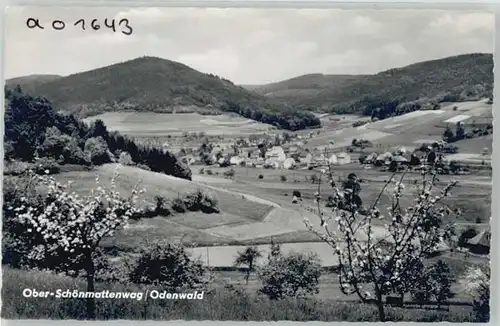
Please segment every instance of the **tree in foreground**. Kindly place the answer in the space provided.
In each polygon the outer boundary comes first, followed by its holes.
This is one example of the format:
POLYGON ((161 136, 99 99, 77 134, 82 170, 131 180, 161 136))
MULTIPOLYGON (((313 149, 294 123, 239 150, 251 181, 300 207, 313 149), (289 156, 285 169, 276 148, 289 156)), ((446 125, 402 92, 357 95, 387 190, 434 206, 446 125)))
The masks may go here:
POLYGON ((419 304, 422 309, 423 305, 429 302, 432 296, 432 287, 430 283, 429 283, 425 273, 421 273, 419 280, 416 285, 414 289, 411 290, 411 294, 413 299, 419 304))
POLYGON ((475 320, 478 322, 490 322, 490 272, 489 268, 469 267, 466 272, 464 278, 460 282, 464 289, 465 288, 468 294, 474 298, 473 305, 473 309, 475 320))
POLYGON ((250 275, 254 270, 254 266, 257 259, 261 257, 262 257, 262 255, 255 246, 251 246, 253 247, 248 247, 242 252, 238 252, 238 255, 235 261, 235 265, 238 266, 244 265, 248 266, 247 269, 245 277, 246 284, 248 284, 250 275))
POLYGON ((306 218, 305 223, 308 228, 333 248, 338 260, 340 290, 347 295, 356 294, 362 302, 377 305, 380 321, 386 321, 384 306, 384 297, 392 293, 404 294, 411 291, 416 285, 415 270, 418 270, 428 256, 434 253, 443 242, 451 238, 453 231, 452 225, 444 225, 444 215, 450 212, 447 207, 439 205, 441 201, 450 195, 450 191, 457 182, 452 182, 440 190, 438 186, 436 164, 422 166, 422 182, 415 182, 416 192, 413 202, 407 207, 402 207, 403 183, 406 171, 397 176, 395 172, 383 187, 372 205, 364 210, 353 198, 351 189, 343 189, 336 185, 331 168, 321 173, 327 177, 332 190, 331 213, 322 213, 320 181, 316 195, 317 214, 320 221, 320 227, 315 226, 306 218), (391 184, 393 184, 392 199, 386 206, 386 217, 378 207, 380 200, 391 184))
MULTIPOLYGON (((96 264, 100 258, 99 245, 102 239, 113 235, 115 231, 126 225, 130 217, 139 211, 135 206, 138 195, 144 191, 139 189, 137 184, 133 189, 130 198, 123 198, 115 189, 115 180, 118 175, 117 170, 111 180, 111 186, 109 190, 99 186, 99 177, 96 178, 97 189, 92 189, 89 195, 81 198, 75 193, 70 191, 71 183, 61 184, 52 177, 47 175, 42 176, 29 173, 30 183, 33 187, 41 188, 38 201, 29 201, 27 197, 21 197, 18 204, 7 208, 14 211, 14 218, 20 228, 15 236, 29 248, 28 257, 31 261, 39 262, 40 266, 77 275, 81 270, 85 271, 88 292, 95 292, 96 264)), ((96 319, 94 298, 90 296, 87 300, 87 315, 89 319, 96 319)))
POLYGON ((283 299, 286 297, 301 297, 310 294, 315 294, 319 293, 319 278, 321 274, 321 267, 319 257, 314 253, 297 253, 293 252, 286 255, 281 254, 279 247, 275 246, 273 251, 269 256, 269 261, 258 273, 263 285, 259 292, 266 295, 273 300, 283 299))
POLYGON ((131 281, 135 283, 152 284, 159 286, 172 291, 187 288, 191 289, 202 287, 205 283, 205 270, 202 263, 198 260, 192 259, 181 244, 165 243, 159 243, 150 244, 144 249, 143 249, 135 264, 132 268, 129 276, 131 281))
POLYGON ((450 268, 446 263, 441 260, 439 260, 428 269, 427 273, 427 278, 434 297, 438 305, 438 309, 444 304, 446 304, 448 299, 453 297, 455 295, 451 290, 451 286, 455 280, 454 276, 450 268))

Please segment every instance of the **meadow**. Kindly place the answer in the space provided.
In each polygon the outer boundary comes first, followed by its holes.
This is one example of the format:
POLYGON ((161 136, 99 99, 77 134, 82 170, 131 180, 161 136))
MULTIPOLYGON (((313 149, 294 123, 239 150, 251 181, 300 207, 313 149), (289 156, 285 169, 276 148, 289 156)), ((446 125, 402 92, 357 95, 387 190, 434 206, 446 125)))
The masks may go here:
MULTIPOLYGON (((115 300, 97 299, 97 319, 174 320, 188 320, 275 321, 281 320, 300 321, 377 321, 378 316, 375 305, 358 304, 353 305, 352 301, 338 300, 333 292, 334 282, 328 287, 326 279, 323 283, 322 290, 329 299, 307 298, 290 298, 283 300, 270 300, 263 296, 255 294, 250 291, 254 285, 253 280, 247 289, 237 285, 235 291, 225 286, 235 282, 226 280, 238 278, 241 280, 242 275, 223 274, 217 285, 205 292, 203 300, 143 300, 119 299, 115 300)), ((24 284, 23 288, 34 288, 53 292, 57 289, 85 290, 84 280, 55 275, 47 272, 27 271, 4 268, 2 292, 3 297, 2 314, 5 319, 19 318, 40 319, 83 319, 87 316, 82 299, 73 298, 67 299, 59 299, 52 297, 43 300, 22 297, 22 289, 17 285, 24 284)), ((395 321, 438 321, 461 322, 473 321, 471 306, 466 305, 451 305, 448 310, 408 308, 386 308, 388 320, 395 321)), ((139 285, 116 283, 98 283, 95 289, 100 290, 139 292, 145 294, 148 289, 158 289, 154 286, 139 285)))
MULTIPOLYGON (((492 105, 485 100, 455 103, 442 103, 440 110, 417 111, 373 122, 357 127, 351 125, 357 119, 353 116, 341 117, 331 120, 335 115, 323 117, 321 121, 328 121, 319 135, 307 141, 306 147, 311 149, 323 145, 327 145, 333 141, 334 145, 329 145, 337 150, 350 144, 354 138, 372 141, 377 146, 371 150, 381 152, 404 147, 409 150, 413 149, 423 142, 430 142, 442 139, 443 132, 447 126, 454 128, 456 123, 460 120, 468 127, 472 128, 477 125, 492 123, 492 105)), ((483 141, 475 141, 476 146, 481 142, 482 147, 476 148, 466 144, 474 140, 462 140, 456 144, 462 153, 479 153, 485 147, 491 148, 491 142, 487 136, 483 141), (462 149, 462 141, 464 144, 462 149)), ((358 118, 358 120, 366 120, 366 118, 358 118)))
MULTIPOLYGON (((110 176, 117 170, 119 174, 116 183, 117 190, 124 195, 128 195, 135 184, 139 183, 148 190, 142 197, 143 205, 154 205, 154 196, 164 196, 168 200, 178 197, 187 192, 199 189, 212 193, 218 198, 220 213, 187 212, 132 221, 128 227, 102 243, 103 247, 121 251, 137 251, 148 241, 152 242, 163 239, 179 241, 192 248, 193 252, 204 260, 210 255, 210 265, 215 266, 231 266, 237 251, 242 249, 241 245, 261 245, 263 251, 267 250, 266 245, 272 240, 283 243, 286 250, 309 251, 317 252, 326 266, 335 265, 330 247, 305 228, 303 220, 306 216, 316 225, 320 222, 316 215, 291 202, 293 189, 301 192, 305 207, 314 208, 308 204, 319 186, 304 179, 319 171, 299 170, 281 170, 234 167, 235 173, 234 179, 228 179, 221 176, 225 168, 211 168, 215 174, 209 176, 200 174, 193 168, 193 182, 133 167, 110 164, 99 167, 94 171, 74 171, 62 173, 56 177, 62 181, 73 181, 78 194, 85 195, 95 184, 95 175, 100 176, 100 183, 105 186, 109 185, 110 176), (286 181, 280 180, 282 175, 286 175, 286 181), (263 178, 259 179, 258 174, 263 174, 263 178), (211 246, 209 250, 202 246, 211 246)), ((450 207, 461 209, 462 214, 457 215, 453 213, 448 217, 448 221, 458 223, 459 229, 474 225, 479 230, 488 228, 488 216, 490 216, 491 190, 480 184, 475 186, 474 182, 458 186, 454 192, 454 196, 444 203, 450 207)), ((380 189, 391 174, 375 171, 357 170, 353 164, 337 168, 336 175, 343 179, 354 170, 363 180, 361 196, 364 203, 370 203, 374 201, 380 189)), ((409 205, 413 196, 412 187, 402 199, 404 206, 409 205)), ((381 197, 382 208, 391 200, 390 193, 381 197)), ((442 176, 439 183, 442 187, 451 180, 452 176, 442 176)), ((375 222, 374 231, 383 233, 382 226, 383 222, 375 222)), ((408 175, 406 183, 410 184, 418 175, 408 175)), ((469 179, 469 176, 456 176, 460 181, 469 179)), ((324 183, 321 188, 328 194, 328 187, 324 183)))
POLYGON ((187 193, 200 189, 205 192, 213 194, 218 200, 219 213, 206 213, 199 211, 195 212, 177 213, 167 216, 158 216, 151 218, 144 218, 138 221, 132 221, 129 227, 119 232, 116 237, 107 239, 102 245, 129 250, 136 248, 147 239, 151 241, 167 238, 175 241, 182 239, 185 244, 194 244, 235 243, 238 239, 211 232, 210 229, 222 226, 252 225, 263 220, 273 207, 266 204, 264 200, 260 201, 253 200, 253 197, 207 185, 140 169, 136 167, 124 166, 117 164, 108 164, 98 167, 92 171, 76 171, 66 172, 56 175, 56 179, 62 182, 72 181, 73 185, 72 189, 80 196, 86 196, 96 185, 96 176, 99 176, 99 184, 109 188, 112 176, 116 171, 118 175, 115 181, 116 190, 123 196, 130 196, 134 186, 138 184, 147 190, 141 198, 140 207, 155 207, 155 196, 161 196, 170 201, 187 193))
POLYGON ((84 121, 90 122, 100 118, 110 130, 119 132, 131 136, 180 136, 185 133, 199 132, 203 132, 207 135, 244 135, 267 131, 273 129, 272 126, 237 116, 221 114, 222 115, 203 115, 196 113, 171 113, 135 112, 110 112, 84 119, 84 121))

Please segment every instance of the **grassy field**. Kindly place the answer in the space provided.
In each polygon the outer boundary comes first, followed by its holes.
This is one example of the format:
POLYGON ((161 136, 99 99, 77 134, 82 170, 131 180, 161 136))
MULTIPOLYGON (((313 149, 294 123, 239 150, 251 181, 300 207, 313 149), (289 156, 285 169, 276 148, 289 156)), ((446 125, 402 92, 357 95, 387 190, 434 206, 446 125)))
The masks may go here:
MULTIPOLYGON (((218 197, 221 214, 207 214, 200 212, 192 212, 138 221, 112 239, 106 241, 104 245, 130 250, 136 247, 147 238, 151 240, 166 238, 175 240, 182 238, 184 243, 200 245, 259 244, 274 238, 282 242, 318 242, 317 237, 307 231, 302 219, 306 216, 315 224, 319 223, 319 219, 311 213, 301 210, 298 205, 291 203, 292 191, 298 189, 308 204, 318 186, 305 181, 305 177, 311 175, 314 171, 265 170, 237 167, 235 180, 229 180, 214 175, 209 177, 205 175, 198 177, 195 173, 193 182, 131 167, 120 167, 116 186, 122 195, 129 194, 133 186, 140 181, 147 191, 143 196, 146 203, 153 204, 153 196, 161 195, 171 200, 185 192, 200 188, 213 193, 218 197), (286 182, 279 181, 279 177, 284 174, 288 177, 286 182), (261 179, 256 178, 258 173, 264 173, 265 177, 261 179), (269 202, 275 206, 265 204, 269 202)), ((471 223, 486 223, 489 216, 490 190, 474 188, 472 184, 456 188, 453 198, 446 203, 453 207, 460 206, 464 214, 458 217, 456 221, 471 223)), ((95 184, 95 175, 100 175, 102 184, 109 182, 110 175, 115 171, 116 165, 111 164, 100 167, 95 171, 75 171, 63 173, 57 176, 61 180, 70 180, 76 183, 75 191, 85 195, 95 184)), ((365 203, 373 202, 386 177, 377 171, 360 172, 363 179, 368 180, 363 185, 362 198, 365 203)), ((345 177, 353 168, 343 167, 337 172, 345 177)), ((390 194, 382 196, 382 207, 390 201, 390 194)), ((409 204, 410 197, 404 197, 405 204, 409 204)), ((324 192, 328 190, 324 184, 324 192)))
POLYGON ((251 134, 266 131, 272 129, 272 126, 236 116, 228 115, 202 115, 195 113, 189 113, 167 114, 147 112, 110 112, 84 119, 88 122, 100 119, 105 123, 109 130, 115 131, 132 136, 160 136, 164 135, 179 136, 186 132, 203 132, 208 135, 238 135, 251 134))
POLYGON ((83 195, 88 194, 90 190, 96 186, 95 180, 96 176, 100 177, 100 185, 109 186, 112 174, 118 170, 118 176, 116 180, 116 186, 117 190, 122 196, 126 196, 130 195, 133 187, 137 184, 146 189, 146 193, 141 198, 145 204, 154 204, 154 196, 164 196, 167 200, 171 200, 188 192, 199 189, 214 194, 218 199, 219 203, 219 207, 221 211, 232 215, 252 220, 261 220, 264 214, 269 210, 269 206, 262 203, 254 202, 241 195, 199 183, 186 180, 129 166, 123 166, 116 164, 109 164, 98 167, 95 171, 76 171, 61 173, 55 177, 62 181, 71 181, 75 184, 74 189, 78 194, 83 195))
MULTIPOLYGON (((282 170, 235 167, 235 179, 225 181, 223 186, 228 189, 258 196, 266 195, 266 199, 271 200, 285 208, 296 210, 298 206, 291 203, 292 194, 293 190, 299 190, 306 201, 312 202, 314 193, 318 190, 318 185, 305 180, 314 174, 318 175, 318 171, 300 170, 282 170), (280 176, 286 176, 286 182, 280 181, 280 176), (262 179, 257 178, 260 174, 264 175, 262 179)), ((491 200, 491 176, 477 176, 473 175, 457 176, 444 175, 439 177, 438 187, 442 188, 452 180, 458 180, 459 184, 452 192, 453 196, 446 200, 446 204, 453 208, 460 208, 462 212, 461 216, 450 215, 458 222, 475 222, 478 217, 484 221, 490 218, 491 210, 490 206, 491 200)), ((335 167, 335 177, 346 178, 349 173, 353 172, 364 181, 362 185, 361 197, 364 203, 373 203, 384 184, 391 176, 391 172, 382 172, 374 170, 366 170, 357 164, 335 167)), ((414 195, 414 187, 410 185, 415 180, 420 180, 419 174, 407 174, 403 182, 408 186, 403 199, 403 205, 409 205, 414 195)), ((209 177, 199 176, 195 167, 193 173, 193 179, 215 185, 222 178, 216 175, 209 177)), ((382 196, 380 205, 382 208, 391 201, 391 188, 382 196)), ((328 185, 324 184, 320 187, 324 193, 324 198, 329 193, 328 185)), ((222 173, 223 169, 216 168, 212 171, 222 173)))
MULTIPOLYGON (((355 301, 359 299, 356 294, 347 296, 341 292, 338 280, 338 274, 330 271, 323 271, 319 283, 319 293, 313 297, 318 299, 327 300, 331 299, 338 300, 350 300, 355 301)), ((249 292, 255 292, 263 285, 255 273, 251 274, 248 285, 245 284, 244 273, 240 271, 216 271, 216 283, 227 283, 241 286, 249 292)), ((465 260, 463 256, 456 256, 454 259, 449 257, 437 257, 428 260, 427 264, 433 264, 439 259, 445 261, 451 268, 456 279, 461 279, 466 271, 466 267, 473 265, 483 265, 488 262, 483 259, 475 260, 471 258, 467 259, 467 264, 462 264, 465 260)), ((452 286, 452 292, 456 294, 453 299, 464 301, 470 300, 470 295, 468 295, 462 285, 455 282, 452 286)), ((405 300, 412 300, 407 294, 405 300)), ((265 258, 267 253, 263 254, 265 258)))
MULTIPOLYGON (((265 251, 268 243, 272 240, 288 244, 290 250, 312 250, 318 253, 326 265, 335 264, 329 247, 321 242, 316 236, 307 230, 303 222, 305 215, 316 225, 320 222, 314 214, 302 210, 300 206, 291 202, 292 191, 296 189, 301 192, 307 206, 318 186, 304 180, 316 171, 301 171, 256 169, 236 167, 236 176, 234 180, 225 179, 217 175, 207 176, 194 174, 193 182, 131 167, 120 166, 116 185, 122 195, 129 194, 133 185, 140 181, 147 191, 143 196, 146 203, 153 203, 153 197, 160 194, 170 200, 188 191, 200 188, 215 194, 219 200, 220 214, 207 214, 200 212, 176 213, 168 217, 160 216, 132 221, 129 227, 119 232, 112 238, 107 239, 101 244, 105 247, 128 251, 135 251, 141 248, 146 241, 154 241, 166 239, 173 241, 180 241, 191 247, 200 247, 193 250, 203 259, 208 261, 207 252, 202 246, 213 246, 209 251, 211 266, 230 266, 236 253, 242 247, 231 247, 231 245, 263 245, 261 249, 265 251), (279 177, 285 173, 288 181, 282 182, 279 177), (266 174, 263 179, 256 178, 259 173, 266 174)), ((460 208, 464 214, 458 216, 451 214, 448 219, 451 222, 459 222, 463 228, 468 224, 476 227, 480 230, 486 227, 490 217, 491 190, 471 184, 466 184, 456 188, 453 193, 453 197, 447 200, 446 204, 453 208, 460 208)), ((82 195, 87 193, 95 184, 95 176, 100 175, 100 184, 107 184, 117 165, 111 164, 99 167, 96 171, 77 171, 65 172, 57 176, 60 180, 72 180, 76 185, 75 190, 82 195)), ((359 170, 358 174, 364 181, 362 188, 362 198, 365 203, 372 203, 389 174, 372 171, 359 170)), ((337 173, 344 177, 353 170, 355 165, 340 167, 337 173)), ((384 205, 390 202, 390 194, 385 194, 381 200, 382 213, 384 205)), ((403 200, 404 206, 409 205, 412 195, 411 191, 403 200)), ((383 232, 382 221, 373 227, 375 232, 383 232)), ((451 176, 444 176, 440 183, 445 184, 451 176)), ((323 184, 324 192, 329 190, 323 184)), ((463 179, 471 176, 458 176, 463 179)), ((417 178, 409 174, 409 178, 417 178)))
MULTIPOLYGON (((322 280, 321 290, 328 298, 289 299, 273 301, 254 293, 254 283, 241 292, 227 289, 221 285, 241 281, 243 274, 219 274, 220 285, 205 293, 203 300, 163 300, 97 299, 97 319, 174 320, 191 320, 274 321, 280 320, 303 321, 377 321, 376 307, 336 300, 334 292, 328 293, 335 286, 327 277, 322 280)), ((8 319, 26 318, 31 319, 83 319, 85 315, 85 302, 81 299, 59 299, 52 297, 45 299, 23 297, 22 292, 25 287, 54 292, 58 289, 85 290, 85 284, 81 280, 56 275, 44 272, 15 270, 3 267, 2 304, 2 317, 8 319)), ((440 321, 461 322, 472 321, 471 306, 451 306, 449 311, 442 311, 406 308, 386 308, 388 320, 395 321, 440 321)), ((99 283, 95 286, 97 291, 103 290, 145 292, 157 287, 128 284, 119 284, 99 283)))
POLYGON ((118 166, 119 172, 116 182, 116 187, 122 196, 130 195, 134 185, 139 184, 147 190, 141 197, 142 205, 154 205, 154 196, 164 196, 167 200, 171 200, 188 192, 199 189, 214 194, 219 202, 218 206, 221 212, 209 214, 201 212, 176 213, 168 217, 159 216, 151 219, 145 218, 133 223, 129 228, 118 233, 116 237, 107 241, 105 246, 115 246, 126 249, 134 248, 145 239, 176 239, 183 238, 185 243, 197 243, 203 245, 210 245, 216 243, 235 243, 237 239, 207 231, 207 229, 225 226, 251 225, 262 220, 272 207, 261 202, 254 201, 235 192, 220 190, 210 186, 140 169, 139 168, 110 164, 99 167, 94 171, 74 171, 61 173, 55 177, 61 181, 70 181, 74 183, 73 190, 80 195, 87 195, 91 189, 96 188, 95 177, 100 176, 100 185, 109 186, 111 177, 118 166))
MULTIPOLYGON (((416 147, 419 143, 440 140, 447 125, 454 127, 455 123, 445 121, 453 121, 460 118, 465 118, 464 122, 467 128, 472 128, 474 124, 487 123, 492 123, 492 105, 482 101, 454 103, 443 103, 442 109, 434 111, 415 111, 407 114, 373 122, 359 127, 352 127, 352 123, 356 120, 353 116, 340 117, 336 121, 328 120, 334 116, 326 117, 321 120, 326 122, 321 130, 320 135, 308 140, 306 147, 312 149, 319 146, 327 145, 332 141, 336 144, 332 145, 339 149, 350 144, 353 138, 369 140, 376 145, 372 150, 377 152, 389 150, 404 146, 410 149, 416 147)), ((478 153, 486 147, 491 148, 492 140, 488 136, 474 142, 477 147, 468 146, 466 141, 457 143, 461 152, 467 152, 478 153)))
POLYGON ((476 152, 481 151, 486 148, 489 152, 491 154, 493 147, 493 134, 490 135, 478 137, 477 138, 467 139, 456 142, 457 147, 459 148, 459 152, 472 153, 476 152))
MULTIPOLYGON (((115 236, 104 239, 100 246, 106 248, 134 252, 140 251, 149 240, 152 243, 159 241, 167 240, 175 242, 180 241, 186 245, 213 245, 223 243, 234 243, 234 239, 226 238, 221 236, 208 233, 203 230, 187 226, 170 220, 164 217, 160 216, 148 219, 143 219, 137 222, 131 222, 130 226, 116 233, 115 236)), ((209 219, 211 215, 204 218, 209 219)))

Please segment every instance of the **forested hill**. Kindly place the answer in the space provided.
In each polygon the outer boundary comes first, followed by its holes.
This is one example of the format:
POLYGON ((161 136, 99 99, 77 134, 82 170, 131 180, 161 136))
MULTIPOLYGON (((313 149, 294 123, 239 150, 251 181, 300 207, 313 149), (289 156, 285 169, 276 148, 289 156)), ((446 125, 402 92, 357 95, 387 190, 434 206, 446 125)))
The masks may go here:
POLYGON ((321 92, 328 89, 345 87, 367 76, 368 75, 336 75, 314 74, 307 74, 278 82, 261 85, 244 85, 243 87, 263 95, 274 98, 286 101, 292 104, 301 99, 311 98, 317 95, 321 92))
POLYGON ((154 57, 143 57, 85 72, 75 74, 41 84, 34 88, 33 94, 47 98, 57 110, 62 110, 83 117, 111 111, 130 110, 162 112, 182 111, 211 112, 233 112, 254 120, 275 125, 281 128, 293 130, 319 126, 321 122, 312 113, 297 110, 278 101, 273 100, 236 85, 229 80, 210 74, 201 73, 181 63, 154 57))
POLYGON ((61 165, 74 165, 87 166, 98 165, 120 161, 128 157, 126 164, 136 164, 143 168, 191 180, 191 171, 172 154, 162 149, 139 145, 116 132, 109 132, 100 119, 89 126, 72 115, 60 114, 56 113, 47 100, 42 98, 35 98, 24 93, 20 87, 13 88, 5 87, 5 105, 4 162, 17 161, 35 164, 36 169, 43 164, 44 168, 55 173, 61 165))
POLYGON ((313 97, 299 97, 292 103, 298 108, 321 111, 343 113, 362 113, 370 116, 376 109, 382 119, 386 115, 408 112, 427 106, 432 106, 437 103, 473 100, 492 96, 493 86, 493 58, 491 54, 476 53, 456 56, 413 64, 402 68, 388 70, 374 75, 368 76, 342 87, 334 87, 321 91, 313 97))
POLYGON ((40 85, 57 80, 58 79, 63 77, 59 75, 43 74, 32 74, 34 75, 29 75, 21 77, 13 78, 6 80, 6 86, 13 88, 18 85, 20 86, 25 93, 29 94, 33 93, 36 88, 40 87, 40 85))

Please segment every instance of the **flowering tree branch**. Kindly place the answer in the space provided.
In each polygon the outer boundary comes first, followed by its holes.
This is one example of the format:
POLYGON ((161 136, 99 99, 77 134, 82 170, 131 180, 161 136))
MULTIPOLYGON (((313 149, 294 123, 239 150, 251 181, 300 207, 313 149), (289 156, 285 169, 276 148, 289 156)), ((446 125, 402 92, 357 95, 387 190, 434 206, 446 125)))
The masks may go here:
POLYGON ((315 195, 316 213, 320 221, 320 229, 314 227, 306 217, 305 222, 308 229, 333 248, 338 259, 340 288, 345 295, 356 294, 362 302, 377 303, 383 320, 382 296, 392 292, 405 293, 412 287, 416 280, 414 271, 422 265, 422 261, 452 235, 452 226, 442 226, 445 213, 449 213, 449 208, 437 206, 441 200, 449 196, 451 190, 458 182, 453 181, 436 194, 437 172, 438 159, 434 164, 421 166, 422 182, 416 193, 413 203, 404 209, 401 201, 405 187, 403 181, 409 171, 409 167, 397 178, 397 172, 393 173, 389 180, 383 185, 374 202, 366 211, 362 208, 358 194, 361 190, 360 182, 354 174, 348 177, 350 186, 341 188, 334 182, 332 168, 328 164, 328 171, 322 170, 319 179, 318 188, 315 195), (325 217, 321 207, 321 177, 326 174, 332 190, 329 205, 332 209, 331 216, 325 217), (386 207, 387 217, 382 214, 378 207, 383 196, 390 184, 395 184, 390 204, 386 207), (375 221, 382 223, 385 234, 377 234, 375 221), (374 297, 369 290, 363 292, 363 286, 367 286, 376 292, 374 297))

